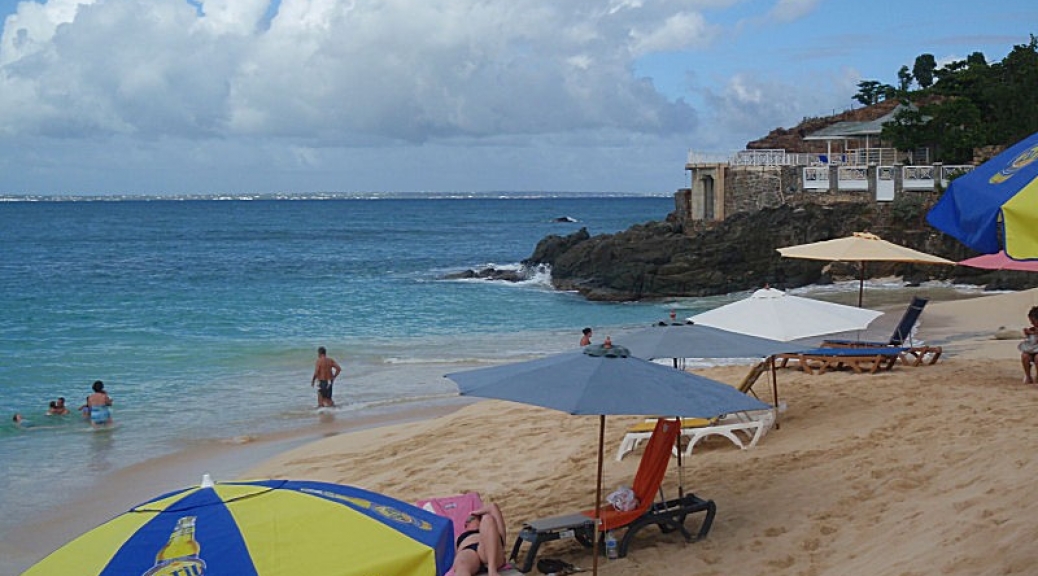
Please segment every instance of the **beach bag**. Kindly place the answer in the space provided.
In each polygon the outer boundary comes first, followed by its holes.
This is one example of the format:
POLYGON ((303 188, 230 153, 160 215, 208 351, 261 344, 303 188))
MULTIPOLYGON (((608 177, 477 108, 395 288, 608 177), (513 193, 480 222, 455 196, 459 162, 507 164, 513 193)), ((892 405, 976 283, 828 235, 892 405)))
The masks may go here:
POLYGON ((622 486, 607 496, 606 499, 617 511, 630 511, 636 509, 639 504, 637 496, 630 487, 622 486))
POLYGON ((1018 346, 1018 350, 1024 353, 1028 353, 1033 354, 1038 353, 1038 336, 1030 335, 1022 341, 1018 346))

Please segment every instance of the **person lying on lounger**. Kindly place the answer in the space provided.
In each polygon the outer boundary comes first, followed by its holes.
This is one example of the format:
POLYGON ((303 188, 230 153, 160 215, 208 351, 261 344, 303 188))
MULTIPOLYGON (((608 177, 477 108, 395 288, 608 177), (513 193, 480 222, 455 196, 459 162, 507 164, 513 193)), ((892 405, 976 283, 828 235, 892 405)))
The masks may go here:
POLYGON ((497 576, 499 568, 505 564, 505 551, 506 531, 502 513, 496 504, 491 503, 473 512, 465 521, 465 530, 457 537, 454 570, 455 576, 472 576, 486 569, 489 576, 497 576))

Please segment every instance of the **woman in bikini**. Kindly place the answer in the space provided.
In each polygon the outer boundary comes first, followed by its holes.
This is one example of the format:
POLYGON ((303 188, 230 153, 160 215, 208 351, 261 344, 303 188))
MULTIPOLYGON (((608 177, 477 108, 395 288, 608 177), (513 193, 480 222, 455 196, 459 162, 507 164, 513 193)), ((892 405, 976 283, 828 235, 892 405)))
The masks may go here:
POLYGON ((501 511, 496 504, 491 503, 473 512, 465 521, 465 530, 457 537, 454 570, 455 576, 472 576, 485 569, 489 576, 497 576, 499 568, 505 564, 505 555, 504 546, 506 539, 506 529, 501 511))

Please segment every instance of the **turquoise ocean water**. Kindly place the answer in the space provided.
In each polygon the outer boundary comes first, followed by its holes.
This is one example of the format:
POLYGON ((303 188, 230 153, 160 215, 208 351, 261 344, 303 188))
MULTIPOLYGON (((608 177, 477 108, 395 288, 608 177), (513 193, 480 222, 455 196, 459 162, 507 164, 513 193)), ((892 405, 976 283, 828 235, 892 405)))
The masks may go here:
POLYGON ((599 339, 614 330, 649 325, 676 307, 681 318, 719 305, 718 298, 615 304, 588 302, 575 294, 552 291, 544 274, 522 284, 442 280, 443 274, 486 265, 515 266, 548 234, 567 234, 586 226, 592 234, 612 233, 642 222, 663 219, 673 208, 672 197, 513 197, 425 198, 242 199, 5 201, 0 204, 0 383, 3 400, 0 427, 0 459, 4 464, 0 494, 0 535, 39 508, 59 505, 118 469, 204 445, 311 426, 319 417, 310 380, 316 347, 323 344, 345 369, 336 386, 337 418, 345 419, 455 398, 457 388, 442 375, 468 365, 521 359, 576 348, 582 326, 594 326, 599 339), (93 380, 102 379, 115 401, 115 430, 93 434, 79 417, 45 417, 48 401, 63 395, 72 409, 82 403, 93 380), (36 425, 22 430, 10 422, 16 411, 36 425), (561 216, 576 218, 576 223, 554 221, 561 216))
POLYGON ((207 443, 288 430, 315 423, 315 395, 309 384, 317 345, 324 345, 346 368, 336 387, 337 419, 456 396, 456 387, 441 375, 466 364, 522 358, 575 347, 582 326, 638 325, 663 316, 662 304, 598 304, 551 290, 544 275, 524 284, 441 280, 445 273, 489 264, 516 265, 548 234, 568 234, 585 225, 592 234, 616 232, 636 223, 662 219, 674 208, 671 197, 487 197, 471 198, 407 198, 0 201, 0 388, 4 399, 0 429, 0 459, 3 463, 0 532, 39 506, 54 505, 116 469, 207 443), (116 428, 100 440, 79 417, 45 417, 48 401, 63 395, 72 409, 83 403, 93 380, 102 379, 115 401, 116 428), (32 430, 17 429, 10 420, 16 411, 36 425, 32 430), (560 215, 575 218, 577 223, 554 222, 560 215))

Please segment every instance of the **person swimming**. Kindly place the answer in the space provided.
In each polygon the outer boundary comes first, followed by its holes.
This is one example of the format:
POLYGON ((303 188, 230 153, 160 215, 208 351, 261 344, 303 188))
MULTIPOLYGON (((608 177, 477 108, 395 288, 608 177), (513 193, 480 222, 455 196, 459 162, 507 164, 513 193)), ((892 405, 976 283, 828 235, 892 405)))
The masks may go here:
POLYGON ((56 415, 62 416, 71 413, 65 405, 65 397, 60 397, 55 401, 51 401, 49 404, 49 408, 47 412, 47 416, 56 415))

